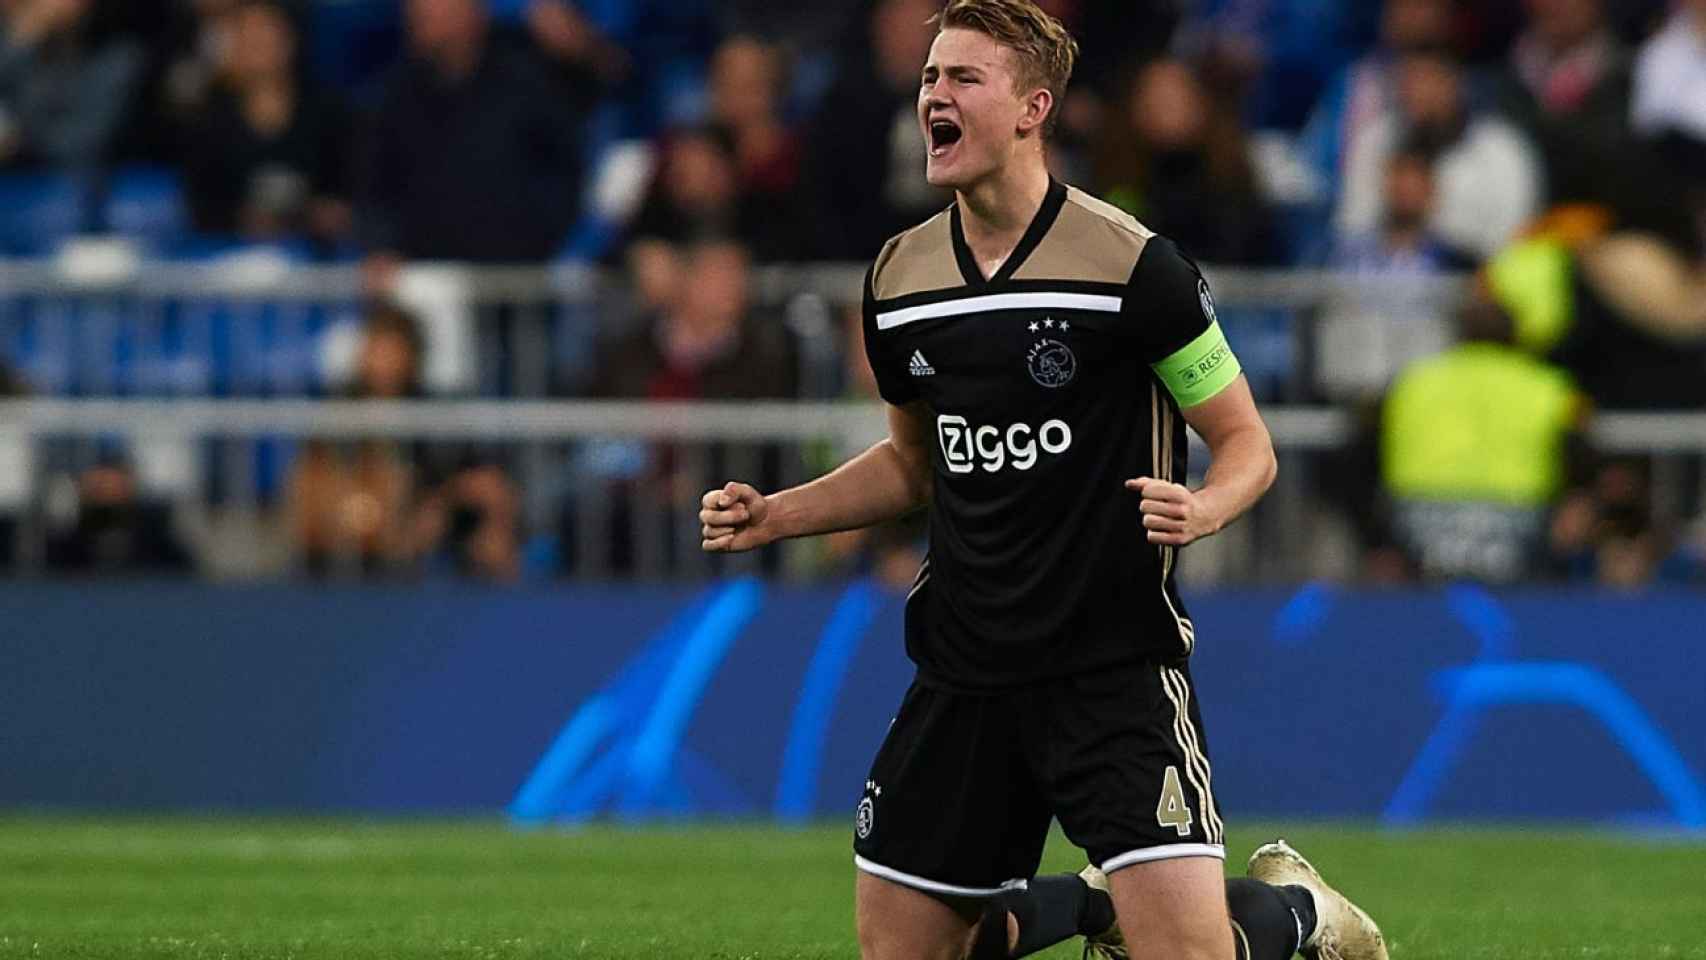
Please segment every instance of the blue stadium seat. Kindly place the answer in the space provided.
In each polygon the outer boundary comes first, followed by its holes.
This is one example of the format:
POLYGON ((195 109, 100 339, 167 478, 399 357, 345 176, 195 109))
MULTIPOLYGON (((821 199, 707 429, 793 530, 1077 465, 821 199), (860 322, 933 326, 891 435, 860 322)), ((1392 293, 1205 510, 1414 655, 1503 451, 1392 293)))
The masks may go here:
POLYGON ((9 174, 0 177, 0 238, 0 251, 13 256, 37 256, 49 253, 86 225, 86 192, 75 178, 60 174, 9 174))
POLYGON ((187 217, 182 185, 176 173, 162 168, 146 167, 126 167, 114 172, 108 184, 103 221, 108 230, 130 237, 156 250, 171 251, 181 242, 187 231, 187 217))
POLYGON ((56 302, 44 304, 36 298, 20 298, 6 302, 4 311, 5 353, 8 361, 30 384, 34 390, 49 394, 67 392, 72 378, 71 350, 66 305, 56 302))
POLYGON ((149 395, 166 396, 196 396, 210 393, 214 381, 209 331, 194 324, 180 303, 161 304, 155 313, 139 310, 133 378, 136 392, 149 395))

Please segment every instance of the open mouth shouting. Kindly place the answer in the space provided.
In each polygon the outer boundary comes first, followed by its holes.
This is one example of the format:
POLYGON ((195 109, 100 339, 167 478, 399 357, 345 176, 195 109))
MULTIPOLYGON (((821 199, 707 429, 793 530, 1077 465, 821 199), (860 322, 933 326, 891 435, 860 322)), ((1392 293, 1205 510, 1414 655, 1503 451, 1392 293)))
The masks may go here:
POLYGON ((934 158, 941 158, 948 154, 954 145, 959 142, 962 136, 962 131, 959 125, 953 121, 943 118, 934 118, 929 121, 929 155, 934 158))

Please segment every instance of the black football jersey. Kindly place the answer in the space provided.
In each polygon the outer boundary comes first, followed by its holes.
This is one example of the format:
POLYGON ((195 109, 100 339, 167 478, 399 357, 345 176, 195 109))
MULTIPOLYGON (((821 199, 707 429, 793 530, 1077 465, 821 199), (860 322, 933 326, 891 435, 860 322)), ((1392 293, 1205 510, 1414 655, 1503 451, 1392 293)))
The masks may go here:
POLYGON ((923 404, 932 427, 933 496, 929 508, 929 551, 906 603, 906 646, 924 681, 966 689, 1010 687, 1142 660, 1183 658, 1193 649, 1194 630, 1175 586, 1176 550, 1147 543, 1137 495, 1122 486, 1127 479, 1146 476, 1183 483, 1188 445, 1180 408, 1206 399, 1237 377, 1237 362, 1221 338, 1206 281, 1179 249, 1120 210, 1057 181, 1008 262, 985 279, 963 238, 957 205, 888 242, 866 276, 864 342, 882 397, 892 405, 923 404))

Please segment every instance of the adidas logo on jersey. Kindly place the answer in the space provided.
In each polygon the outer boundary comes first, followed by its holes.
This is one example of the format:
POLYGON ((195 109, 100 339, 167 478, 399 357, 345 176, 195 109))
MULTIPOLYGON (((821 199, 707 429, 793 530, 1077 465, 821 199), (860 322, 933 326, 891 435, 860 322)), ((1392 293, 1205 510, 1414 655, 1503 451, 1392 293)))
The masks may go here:
POLYGON ((912 376, 931 376, 936 372, 919 350, 915 350, 910 360, 909 367, 912 376))

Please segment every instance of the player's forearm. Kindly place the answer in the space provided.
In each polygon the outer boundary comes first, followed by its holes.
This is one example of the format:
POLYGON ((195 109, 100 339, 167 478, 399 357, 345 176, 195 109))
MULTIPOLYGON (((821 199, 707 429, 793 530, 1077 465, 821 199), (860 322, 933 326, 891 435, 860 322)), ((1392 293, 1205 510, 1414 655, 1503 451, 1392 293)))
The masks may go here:
POLYGON ((1211 446, 1212 461, 1205 477, 1204 486, 1196 492, 1199 500, 1215 519, 1214 533, 1225 528, 1249 510, 1271 486, 1277 473, 1277 464, 1269 432, 1259 425, 1231 431, 1211 446))
POLYGON ((771 496, 773 539, 807 536, 860 528, 895 519, 927 503, 930 495, 929 464, 908 456, 891 440, 884 439, 823 477, 771 496))

